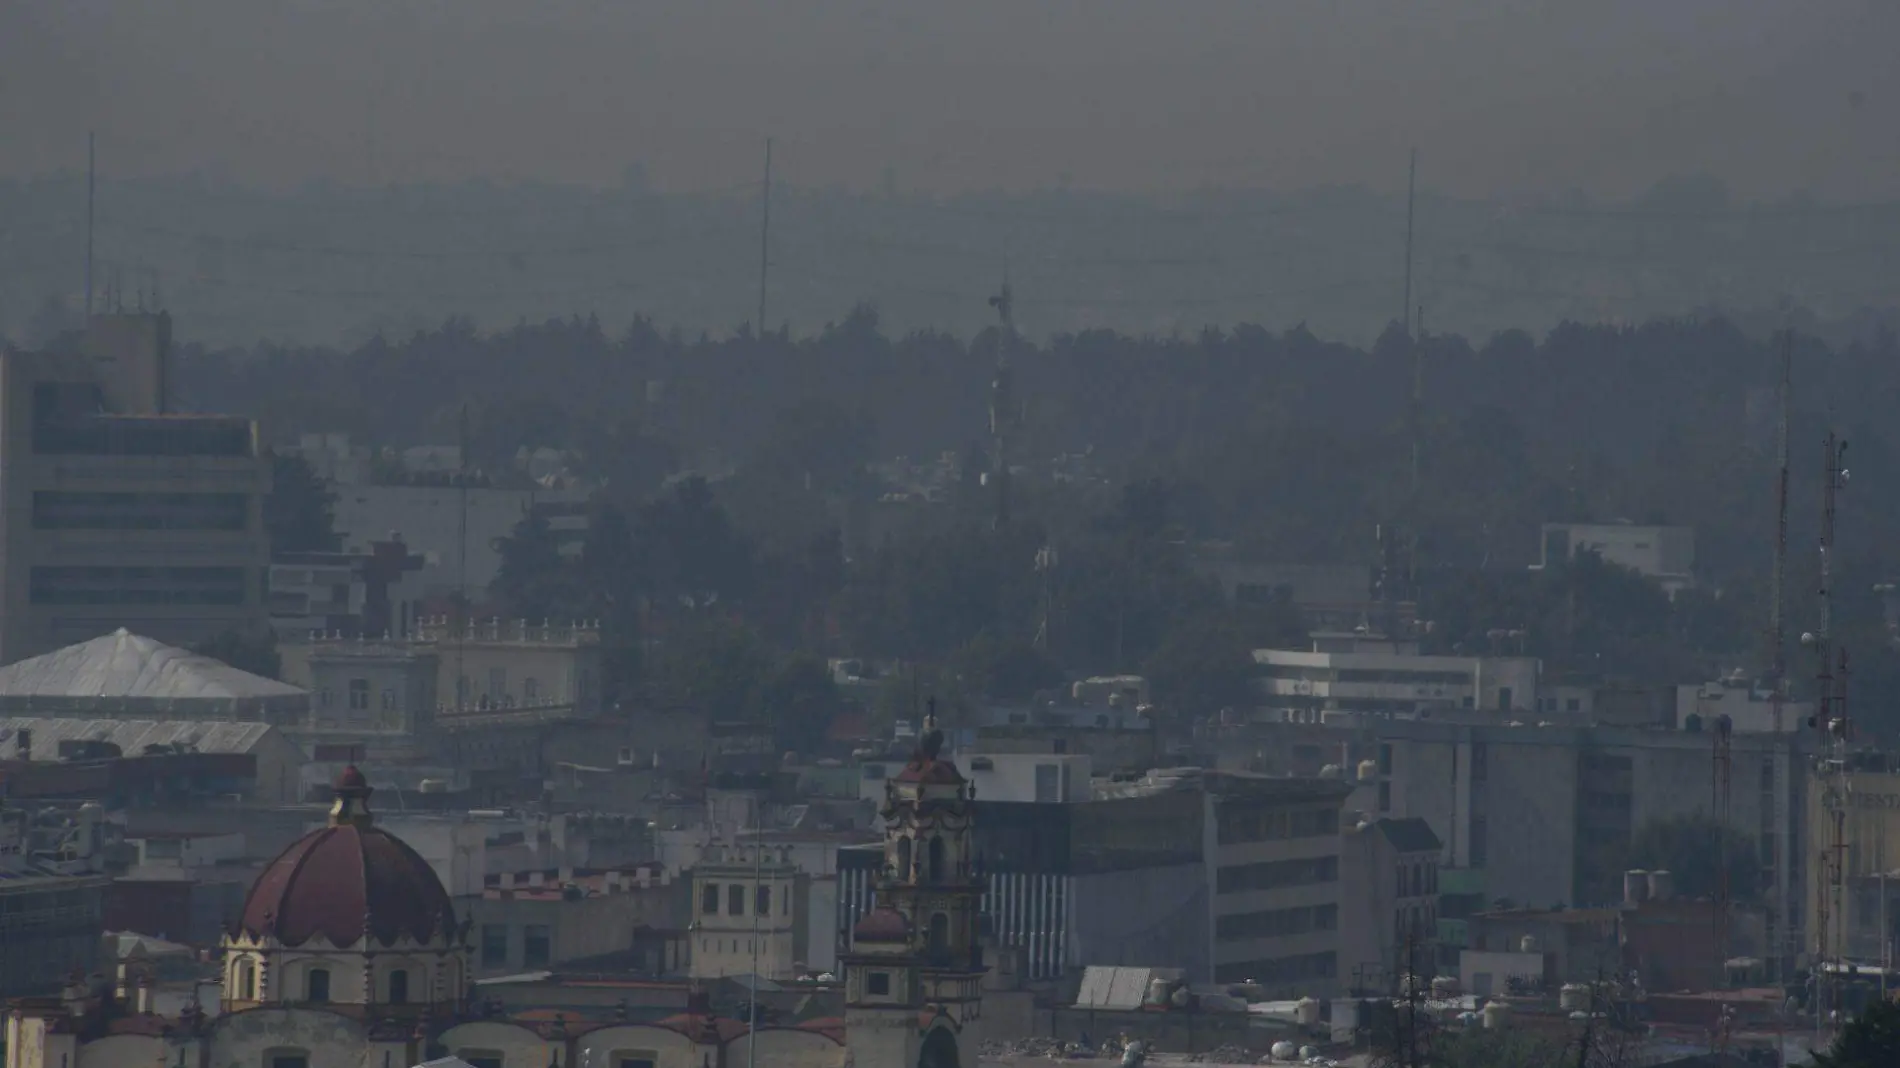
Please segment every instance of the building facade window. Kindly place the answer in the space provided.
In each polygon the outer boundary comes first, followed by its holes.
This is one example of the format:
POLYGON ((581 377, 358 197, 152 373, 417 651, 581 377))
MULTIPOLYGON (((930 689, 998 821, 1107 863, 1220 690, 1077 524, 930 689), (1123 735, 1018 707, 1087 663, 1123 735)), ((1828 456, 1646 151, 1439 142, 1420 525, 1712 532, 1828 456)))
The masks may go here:
POLYGON ((392 1004, 406 1004, 409 998, 409 973, 403 969, 398 969, 391 972, 388 977, 388 986, 387 1003, 392 1004))
POLYGON ((728 887, 727 913, 732 916, 745 916, 745 886, 738 884, 733 884, 728 887))
POLYGON ((483 967, 488 968, 506 967, 508 963, 509 929, 505 924, 483 924, 481 934, 481 962, 483 967))
POLYGON ((551 960, 551 950, 552 946, 551 929, 548 925, 529 924, 524 927, 523 942, 523 967, 532 969, 546 966, 551 960))
POLYGON ((890 995, 891 986, 889 973, 883 972, 872 972, 867 975, 866 991, 868 995, 881 997, 890 995))
POLYGON ((705 883, 701 891, 701 912, 705 915, 716 915, 719 910, 719 885, 715 883, 705 883))
POLYGON ((313 1003, 327 1003, 330 999, 330 974, 327 968, 311 968, 306 974, 306 1001, 313 1003))
POLYGON ((762 884, 756 889, 755 910, 760 916, 769 916, 771 909, 771 886, 762 884))
POLYGON ((370 704, 370 690, 369 681, 364 678, 353 678, 348 681, 348 694, 349 708, 353 711, 364 711, 368 709, 370 704))

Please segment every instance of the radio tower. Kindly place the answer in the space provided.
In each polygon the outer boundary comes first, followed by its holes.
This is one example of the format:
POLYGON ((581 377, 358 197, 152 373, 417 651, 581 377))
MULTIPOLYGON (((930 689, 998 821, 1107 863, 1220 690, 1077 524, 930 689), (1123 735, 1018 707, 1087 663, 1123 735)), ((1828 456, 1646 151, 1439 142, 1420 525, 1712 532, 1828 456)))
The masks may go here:
POLYGON ((1847 445, 1831 430, 1826 438, 1822 527, 1820 541, 1820 625, 1818 631, 1804 637, 1818 655, 1816 726, 1823 749, 1819 768, 1830 833, 1818 863, 1815 999, 1816 1027, 1820 1033, 1839 1002, 1837 987, 1845 949, 1845 932, 1838 939, 1833 928, 1837 918, 1844 914, 1845 850, 1845 820, 1852 790, 1846 757, 1851 728, 1845 697, 1847 662, 1845 651, 1835 649, 1831 633, 1831 587, 1835 534, 1836 498, 1848 475, 1841 462, 1847 445))
MULTIPOLYGON (((1792 329, 1783 333, 1777 400, 1778 409, 1776 491, 1776 529, 1771 580, 1769 685, 1773 736, 1778 750, 1782 738, 1784 709, 1788 693, 1787 682, 1785 619, 1785 579, 1788 536, 1789 491, 1789 436, 1791 393, 1792 329)), ((1788 959, 1792 957, 1793 883, 1787 865, 1784 830, 1779 817, 1786 800, 1786 785, 1782 774, 1781 757, 1777 751, 1770 758, 1772 795, 1775 800, 1770 813, 1770 865, 1764 875, 1766 898, 1770 905, 1765 918, 1769 955, 1778 976, 1785 976, 1788 959)))
POLYGON ((989 304, 997 310, 1001 326, 995 374, 991 384, 990 409, 990 428, 992 440, 992 477, 995 481, 995 506, 994 525, 999 531, 1008 527, 1011 518, 1010 467, 1009 444, 1018 421, 1013 395, 1013 373, 1008 359, 1017 335, 1013 320, 1013 293, 1006 275, 999 293, 989 299, 989 304))

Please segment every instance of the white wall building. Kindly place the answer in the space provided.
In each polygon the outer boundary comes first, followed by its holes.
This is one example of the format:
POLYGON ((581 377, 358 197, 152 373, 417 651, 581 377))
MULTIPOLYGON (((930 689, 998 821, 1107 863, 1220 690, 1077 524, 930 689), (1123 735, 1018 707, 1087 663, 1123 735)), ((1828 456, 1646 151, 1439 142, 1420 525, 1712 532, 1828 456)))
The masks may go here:
POLYGON ((1323 712, 1356 712, 1407 717, 1436 709, 1459 710, 1530 711, 1536 709, 1542 662, 1530 657, 1481 657, 1419 655, 1414 644, 1403 642, 1344 642, 1317 635, 1314 650, 1260 649, 1252 653, 1259 672, 1255 685, 1263 705, 1299 722, 1321 722, 1323 712))
POLYGON ((1592 524, 1570 523, 1545 523, 1542 528, 1541 561, 1538 567, 1550 567, 1568 560, 1581 551, 1594 551, 1606 562, 1627 568, 1659 582, 1669 592, 1692 586, 1695 557, 1694 529, 1689 527, 1636 525, 1627 523, 1592 524))

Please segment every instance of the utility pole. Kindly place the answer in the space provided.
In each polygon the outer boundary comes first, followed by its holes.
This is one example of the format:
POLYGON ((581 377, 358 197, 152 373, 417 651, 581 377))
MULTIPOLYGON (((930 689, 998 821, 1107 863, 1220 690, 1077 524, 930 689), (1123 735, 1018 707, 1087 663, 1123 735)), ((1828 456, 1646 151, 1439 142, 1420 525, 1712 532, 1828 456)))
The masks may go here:
POLYGON ((765 145, 764 176, 762 190, 762 221, 760 237, 760 254, 757 329, 761 341, 766 334, 767 290, 769 267, 769 242, 771 210, 772 170, 772 139, 768 137, 765 145))
POLYGON ((85 313, 89 322, 93 312, 93 298, 96 171, 96 142, 94 133, 88 132, 88 157, 87 180, 85 275, 85 313))

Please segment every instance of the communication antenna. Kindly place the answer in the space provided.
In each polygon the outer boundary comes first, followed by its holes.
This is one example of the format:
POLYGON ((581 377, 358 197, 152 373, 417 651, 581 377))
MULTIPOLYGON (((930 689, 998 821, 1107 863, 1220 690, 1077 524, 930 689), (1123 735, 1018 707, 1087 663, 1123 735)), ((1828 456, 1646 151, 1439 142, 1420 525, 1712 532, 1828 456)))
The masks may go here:
MULTIPOLYGON (((1778 746, 1783 733, 1785 704, 1788 696, 1786 654, 1785 589, 1790 481, 1789 442, 1791 395, 1792 329, 1783 332, 1777 398, 1778 409, 1776 479, 1776 527, 1771 584, 1770 655, 1769 678, 1772 730, 1778 746)), ((1770 885, 1768 899, 1775 904, 1767 913, 1770 952, 1776 954, 1793 928, 1792 892, 1778 892, 1778 887, 1770 885)), ((1770 815, 1770 865, 1766 878, 1791 885, 1786 866, 1784 837, 1778 816, 1770 815)), ((1778 756, 1770 756, 1771 782, 1778 812, 1785 794, 1778 756)))
POLYGON ((88 157, 87 180, 85 273, 85 312, 89 321, 93 312, 94 232, 96 177, 96 146, 95 133, 88 131, 88 157))
POLYGON ((762 220, 760 236, 760 252, 757 330, 759 338, 763 341, 767 328, 766 323, 769 264, 769 242, 771 211, 772 169, 772 156, 773 140, 768 137, 765 143, 764 172, 762 191, 762 220))
POLYGON ((458 414, 458 567, 455 605, 455 700, 458 713, 472 688, 465 681, 464 668, 465 648, 470 621, 470 607, 467 586, 468 562, 468 497, 470 473, 469 459, 468 406, 464 400, 458 414))
POLYGON ((1412 310, 1414 217, 1417 150, 1412 148, 1409 156, 1408 171, 1404 257, 1404 297, 1401 307, 1400 324, 1408 324, 1412 310))
POLYGON ((1817 1035, 1823 1030, 1829 1012, 1839 1007, 1839 981, 1846 939, 1844 930, 1837 940, 1832 925, 1843 915, 1846 856, 1845 821, 1852 789, 1846 754, 1852 731, 1846 704, 1847 657, 1845 651, 1836 649, 1831 636, 1831 591, 1837 495, 1849 476, 1842 463, 1846 445, 1831 429, 1824 442, 1825 455, 1822 527, 1820 541, 1820 625, 1818 631, 1803 638, 1818 654, 1816 730, 1820 733, 1823 753, 1819 770, 1831 834, 1818 863, 1815 1006, 1817 1035))
POLYGON ((997 310, 1001 327, 995 375, 991 384, 990 425, 992 440, 992 477, 996 480, 994 525, 999 530, 1008 527, 1011 515, 1009 444, 1018 416, 1013 397, 1013 374, 1009 359, 1016 337, 1013 315, 1013 293, 1006 269, 1000 292, 989 299, 989 305, 997 310))

